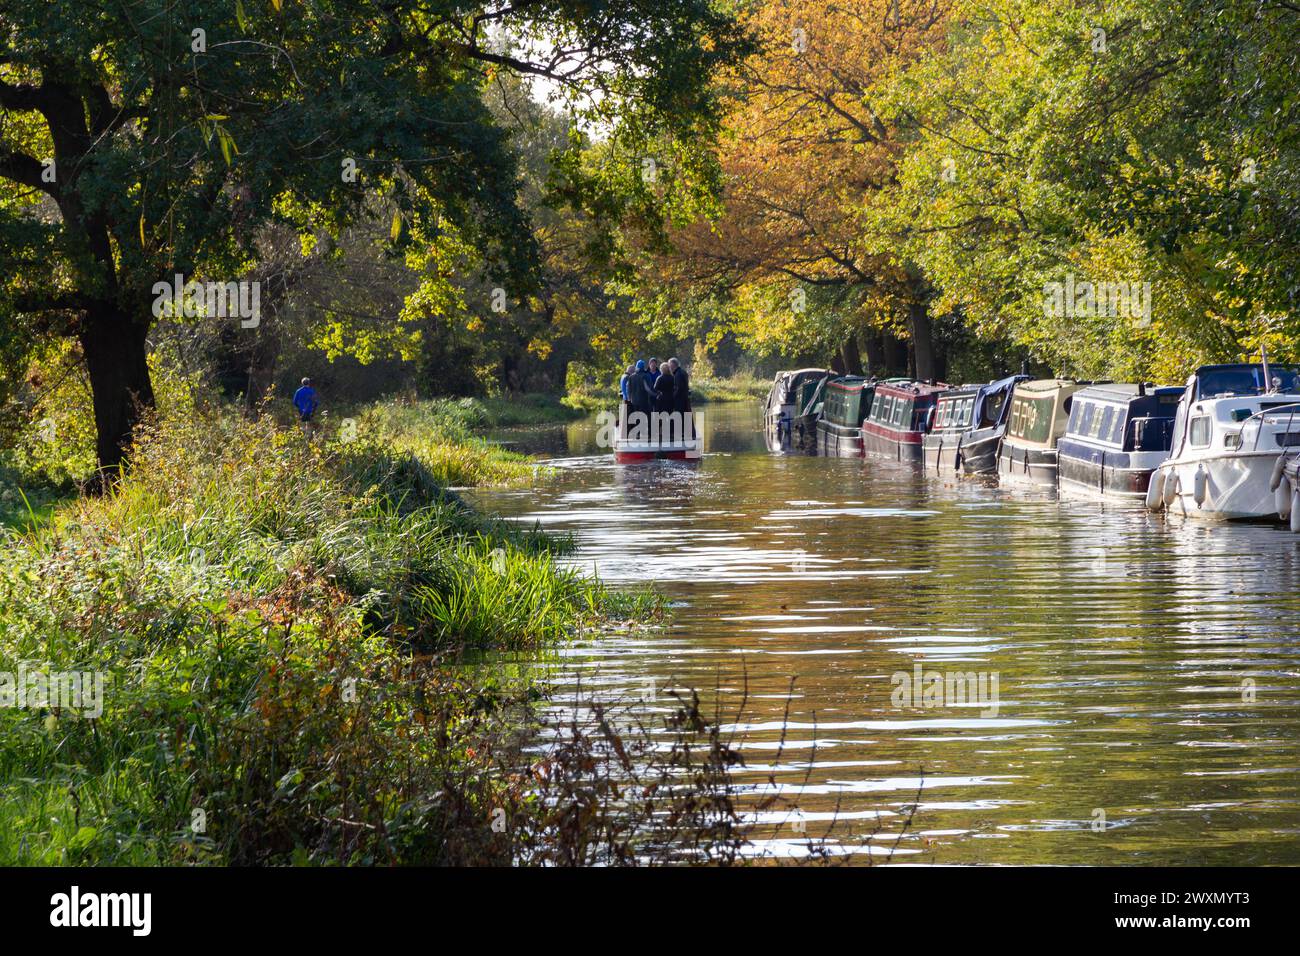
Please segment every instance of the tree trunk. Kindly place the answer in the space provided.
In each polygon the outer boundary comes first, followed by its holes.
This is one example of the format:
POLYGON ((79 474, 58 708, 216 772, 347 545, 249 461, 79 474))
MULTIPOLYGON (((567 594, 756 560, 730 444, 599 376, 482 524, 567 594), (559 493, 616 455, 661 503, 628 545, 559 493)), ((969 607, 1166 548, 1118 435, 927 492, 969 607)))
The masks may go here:
POLYGON ((840 355, 847 375, 862 375, 862 364, 856 332, 850 331, 840 345, 840 355))
POLYGON ((866 370, 866 374, 878 377, 883 377, 885 373, 884 350, 884 340, 881 330, 872 328, 864 333, 862 345, 866 370))
POLYGON ((248 376, 245 398, 244 415, 251 420, 259 418, 263 401, 274 383, 281 347, 281 340, 275 319, 267 315, 264 309, 260 324, 255 333, 256 337, 248 352, 248 376))
POLYGON ((913 300, 908 307, 909 322, 915 359, 915 376, 917 380, 924 381, 936 380, 936 370, 932 331, 932 325, 927 302, 923 300, 913 300))
POLYGON ((886 331, 882 336, 884 373, 886 377, 893 375, 905 375, 909 373, 909 358, 906 343, 901 339, 886 331))
POLYGON ((154 407, 155 400, 147 363, 146 327, 132 322, 116 305, 92 310, 87 314, 79 336, 90 380, 97 437, 97 452, 101 479, 114 480, 115 471, 123 462, 142 411, 154 407))

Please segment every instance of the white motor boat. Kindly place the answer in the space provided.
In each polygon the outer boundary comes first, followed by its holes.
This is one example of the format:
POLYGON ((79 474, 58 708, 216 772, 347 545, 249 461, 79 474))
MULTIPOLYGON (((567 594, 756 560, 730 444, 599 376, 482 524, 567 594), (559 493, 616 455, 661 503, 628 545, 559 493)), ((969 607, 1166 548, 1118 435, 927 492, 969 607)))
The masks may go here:
POLYGON ((1145 497, 1149 508, 1187 516, 1219 520, 1273 518, 1278 514, 1277 493, 1284 454, 1293 449, 1300 452, 1300 373, 1293 366, 1271 366, 1261 363, 1202 366, 1192 375, 1179 402, 1174 421, 1170 456, 1154 471, 1145 497))

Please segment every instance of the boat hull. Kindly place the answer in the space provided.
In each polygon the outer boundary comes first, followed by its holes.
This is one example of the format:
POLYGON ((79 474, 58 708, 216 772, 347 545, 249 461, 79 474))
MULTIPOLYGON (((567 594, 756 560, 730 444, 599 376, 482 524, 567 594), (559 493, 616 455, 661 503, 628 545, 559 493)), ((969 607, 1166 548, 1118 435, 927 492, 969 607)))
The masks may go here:
POLYGON ((1002 429, 984 429, 976 432, 940 433, 929 433, 923 437, 922 451, 925 470, 941 475, 955 474, 967 476, 991 475, 997 472, 997 451, 1002 429))
POLYGON ((837 424, 824 419, 816 423, 816 440, 818 452, 822 455, 832 457, 861 457, 863 453, 863 438, 861 429, 837 424))
POLYGON ((1266 451, 1262 452, 1247 452, 1161 464, 1160 469, 1166 482, 1173 476, 1178 476, 1178 491, 1166 507, 1167 513, 1208 520, 1278 520, 1274 489, 1270 488, 1272 471, 1280 453, 1266 451), (1198 504, 1195 497, 1197 470, 1205 470, 1205 493, 1202 503, 1198 504))
POLYGON ((668 449, 633 451, 615 449, 614 454, 615 462, 621 464, 629 464, 665 460, 699 461, 699 452, 682 448, 668 448, 668 449))
POLYGON ((961 464, 963 473, 969 476, 982 476, 995 475, 997 471, 997 459, 998 449, 1005 429, 1000 426, 996 428, 987 428, 972 433, 961 449, 961 464))
POLYGON ((1145 498, 1153 472, 1167 456, 1167 452, 1126 452, 1103 448, 1063 438, 1058 445, 1058 480, 1061 488, 1094 495, 1135 499, 1145 498))
POLYGON ((1057 483, 1058 468, 1057 449, 1025 446, 1004 439, 1001 444, 998 456, 998 478, 1013 483, 1027 484, 1044 487, 1055 487, 1057 483))
POLYGON ((922 437, 920 432, 907 432, 878 425, 871 422, 865 422, 862 428, 862 445, 864 455, 894 459, 900 461, 920 462, 922 458, 922 437))

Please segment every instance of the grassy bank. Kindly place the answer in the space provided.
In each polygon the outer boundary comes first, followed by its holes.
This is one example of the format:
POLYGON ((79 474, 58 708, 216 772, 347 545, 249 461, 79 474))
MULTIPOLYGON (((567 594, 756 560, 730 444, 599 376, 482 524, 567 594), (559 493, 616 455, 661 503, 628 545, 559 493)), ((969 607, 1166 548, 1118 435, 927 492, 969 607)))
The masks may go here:
POLYGON ((568 421, 583 414, 548 396, 523 395, 508 399, 440 399, 399 403, 381 403, 364 408, 355 419, 357 436, 371 438, 387 447, 417 456, 441 485, 524 484, 534 478, 535 468, 531 459, 506 450, 477 436, 483 430, 568 421))
POLYGON ((130 473, 111 496, 77 499, 25 534, 8 532, 0 562, 0 667, 11 695, 19 672, 100 675, 104 685, 95 720, 73 713, 95 704, 89 692, 75 709, 28 692, 25 706, 0 706, 0 864, 353 863, 505 862, 518 853, 511 834, 490 826, 494 813, 526 814, 533 798, 509 768, 536 689, 491 669, 470 671, 451 664, 461 650, 542 647, 613 618, 647 618, 658 612, 653 598, 615 594, 553 562, 569 544, 477 515, 440 490, 446 481, 520 479, 531 464, 418 426, 446 419, 445 411, 408 407, 366 412, 353 440, 310 449, 294 431, 219 415, 195 415, 142 433, 130 473))

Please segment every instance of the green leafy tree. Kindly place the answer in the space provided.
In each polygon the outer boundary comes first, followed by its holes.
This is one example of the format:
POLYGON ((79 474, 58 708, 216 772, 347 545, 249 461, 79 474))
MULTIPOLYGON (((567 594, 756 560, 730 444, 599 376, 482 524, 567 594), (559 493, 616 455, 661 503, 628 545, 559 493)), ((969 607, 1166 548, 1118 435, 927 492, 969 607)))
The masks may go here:
MULTIPOLYGON (((475 248, 516 295, 534 290, 539 251, 520 203, 516 157, 481 93, 491 74, 503 70, 545 79, 590 124, 618 117, 609 141, 626 154, 671 147, 683 158, 673 195, 704 185, 711 172, 706 145, 717 118, 710 78, 744 49, 745 39, 729 15, 706 0, 628 0, 597 4, 566 0, 500 6, 427 0, 127 0, 113 6, 0 0, 0 176, 18 187, 0 198, 0 300, 6 353, 17 356, 32 335, 66 335, 78 339, 92 387, 99 463, 107 468, 122 462, 140 411, 155 400, 146 356, 157 285, 174 277, 227 282, 249 275, 257 264, 257 238, 270 223, 307 235, 341 230, 368 213, 377 194, 394 208, 389 240, 395 251, 436 236, 444 226, 475 248)), ((570 161, 563 191, 572 202, 599 204, 611 220, 636 215, 653 229, 668 205, 626 177, 594 176, 570 161)))

